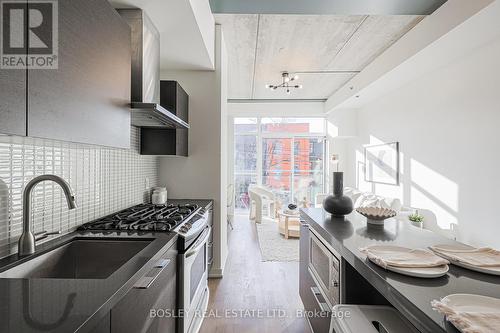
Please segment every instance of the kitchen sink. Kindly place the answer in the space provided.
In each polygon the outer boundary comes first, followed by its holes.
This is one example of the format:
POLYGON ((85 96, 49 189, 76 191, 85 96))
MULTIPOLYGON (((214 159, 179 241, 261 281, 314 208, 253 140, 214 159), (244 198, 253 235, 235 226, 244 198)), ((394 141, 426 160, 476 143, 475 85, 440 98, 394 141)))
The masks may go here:
POLYGON ((10 269, 0 273, 0 278, 22 278, 37 279, 42 278, 65 279, 106 279, 139 252, 152 242, 149 240, 89 240, 75 239, 50 251, 18 265, 10 269))

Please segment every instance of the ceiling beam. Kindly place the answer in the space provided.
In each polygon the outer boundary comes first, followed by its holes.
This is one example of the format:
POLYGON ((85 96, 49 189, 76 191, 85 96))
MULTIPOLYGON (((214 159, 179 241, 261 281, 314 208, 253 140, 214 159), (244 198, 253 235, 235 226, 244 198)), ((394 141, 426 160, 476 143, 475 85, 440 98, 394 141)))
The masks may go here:
POLYGON ((227 102, 230 103, 239 103, 243 104, 252 103, 296 103, 302 102, 311 103, 323 103, 327 100, 325 99, 295 99, 290 98, 286 99, 228 99, 227 102))
MULTIPOLYGON (((340 108, 355 108, 376 97, 370 95, 382 96, 382 92, 372 93, 366 93, 369 88, 389 74, 394 73, 397 68, 407 63, 414 57, 422 53, 425 49, 468 20, 495 0, 454 0, 448 2, 431 15, 427 17, 367 66, 357 75, 329 97, 325 104, 325 109, 328 113, 340 108)), ((414 68, 410 68, 410 72, 400 77, 400 81, 405 82, 411 78, 422 74, 414 68)), ((387 84, 379 86, 385 93, 387 89, 394 89, 393 85, 387 84)), ((435 59, 429 62, 434 63, 435 59)))
POLYGON ((417 1, 401 0, 380 0, 376 1, 370 0, 306 0, 289 0, 285 1, 281 0, 210 0, 210 4, 213 13, 252 14, 285 14, 332 15, 429 15, 442 5, 447 0, 421 0, 417 1))

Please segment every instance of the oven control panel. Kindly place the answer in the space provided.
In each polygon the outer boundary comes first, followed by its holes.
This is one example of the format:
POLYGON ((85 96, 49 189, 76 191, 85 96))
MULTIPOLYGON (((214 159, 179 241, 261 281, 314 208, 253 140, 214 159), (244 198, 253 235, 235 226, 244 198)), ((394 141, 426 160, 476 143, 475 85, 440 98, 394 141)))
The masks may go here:
POLYGON ((200 208, 200 210, 194 214, 191 218, 181 225, 178 230, 178 234, 183 237, 188 238, 192 235, 194 235, 198 233, 207 225, 208 221, 208 212, 204 208, 200 208))

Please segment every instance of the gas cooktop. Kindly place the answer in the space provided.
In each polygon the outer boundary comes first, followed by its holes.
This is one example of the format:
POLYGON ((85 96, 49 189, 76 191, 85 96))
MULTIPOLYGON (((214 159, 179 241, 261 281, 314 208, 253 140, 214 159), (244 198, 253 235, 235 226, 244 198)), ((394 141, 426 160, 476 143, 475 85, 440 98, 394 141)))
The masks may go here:
POLYGON ((172 231, 184 222, 192 218, 194 214, 198 212, 202 209, 196 204, 175 205, 170 204, 166 205, 140 204, 106 216, 97 220, 84 224, 77 229, 82 230, 105 230, 107 231, 118 230, 167 232, 172 231))

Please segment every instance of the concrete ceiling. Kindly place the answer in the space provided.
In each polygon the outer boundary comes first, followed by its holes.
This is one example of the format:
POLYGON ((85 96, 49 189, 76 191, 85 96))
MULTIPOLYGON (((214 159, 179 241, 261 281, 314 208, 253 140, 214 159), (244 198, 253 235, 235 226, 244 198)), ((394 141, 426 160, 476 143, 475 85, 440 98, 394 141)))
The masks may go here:
POLYGON ((417 24, 425 16, 395 15, 374 16, 360 15, 274 15, 252 14, 215 14, 216 22, 222 24, 229 57, 229 99, 326 99, 347 82, 397 40, 417 24), (265 84, 276 84, 281 82, 282 71, 297 73, 300 77, 297 83, 303 85, 303 89, 293 90, 291 95, 287 95, 283 90, 272 91, 265 88, 265 84))

